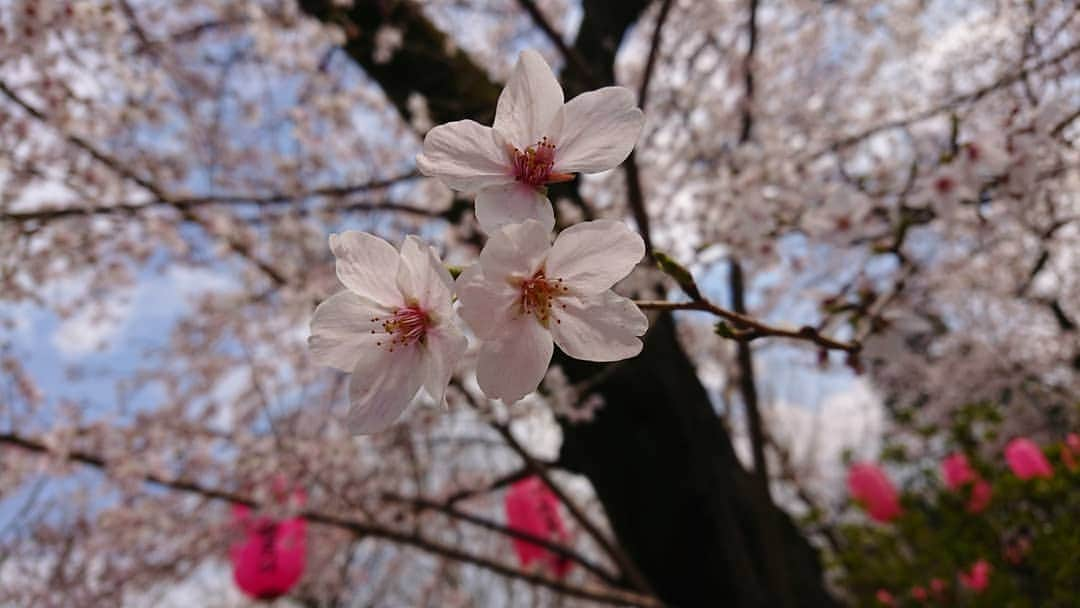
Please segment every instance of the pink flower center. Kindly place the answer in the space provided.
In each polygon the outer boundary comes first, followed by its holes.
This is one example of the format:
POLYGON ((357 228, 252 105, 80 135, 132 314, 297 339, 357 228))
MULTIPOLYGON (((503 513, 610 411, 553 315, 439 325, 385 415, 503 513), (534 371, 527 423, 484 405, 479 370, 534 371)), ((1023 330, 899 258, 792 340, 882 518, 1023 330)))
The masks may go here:
POLYGON ((933 183, 934 188, 940 195, 949 195, 954 189, 956 185, 954 180, 950 177, 942 176, 935 179, 933 183))
POLYGON ((568 292, 568 288, 564 286, 561 278, 549 279, 545 276, 544 269, 540 268, 530 279, 525 279, 520 282, 519 303, 519 310, 521 315, 530 314, 534 315, 540 324, 547 327, 550 321, 554 300, 559 296, 568 292))
MULTIPOLYGON (((425 339, 427 331, 431 324, 431 320, 427 313, 416 304, 411 304, 404 307, 396 309, 392 316, 386 320, 375 316, 371 319, 373 323, 381 322, 383 332, 390 336, 390 340, 376 342, 376 346, 388 348, 391 353, 396 348, 408 346, 418 342, 423 343, 425 339)), ((377 330, 372 329, 370 333, 375 334, 377 330)))
POLYGON ((548 142, 547 137, 542 137, 540 141, 522 151, 515 147, 510 152, 515 180, 539 189, 550 183, 573 180, 572 174, 552 173, 555 157, 555 145, 548 142))

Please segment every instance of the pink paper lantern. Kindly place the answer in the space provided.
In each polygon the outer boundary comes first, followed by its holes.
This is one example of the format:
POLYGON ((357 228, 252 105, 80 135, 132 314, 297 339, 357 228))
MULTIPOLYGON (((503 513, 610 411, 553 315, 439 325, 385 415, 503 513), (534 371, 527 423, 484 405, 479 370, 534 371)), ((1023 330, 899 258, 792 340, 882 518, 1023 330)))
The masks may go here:
POLYGON ((989 563, 984 560, 978 560, 971 568, 969 572, 960 571, 959 576, 961 584, 971 590, 980 593, 986 589, 989 585, 989 577, 991 568, 989 563))
MULTIPOLYGON (((260 600, 272 600, 288 593, 302 577, 306 560, 306 523, 303 518, 297 517, 280 520, 260 515, 254 515, 247 505, 233 505, 234 522, 243 536, 231 546, 230 557, 233 567, 234 580, 239 588, 250 597, 260 600)), ((281 503, 289 499, 279 489, 282 485, 275 482, 275 493, 281 503)), ((300 491, 293 495, 294 506, 303 505, 304 495, 300 491)))
MULTIPOLYGON (((505 494, 505 507, 510 528, 556 542, 565 542, 569 536, 559 513, 559 500, 540 478, 533 476, 514 483, 505 494)), ((545 548, 526 541, 514 538, 512 542, 521 564, 525 567, 536 565, 560 578, 567 574, 573 564, 570 560, 545 548)))
POLYGON ((1014 474, 1021 479, 1025 480, 1037 477, 1050 478, 1054 475, 1051 466, 1039 447, 1033 442, 1026 438, 1015 438, 1005 447, 1005 457, 1014 474))
POLYGON ((858 463, 851 466, 848 476, 848 484, 850 493, 853 498, 863 504, 871 518, 880 522, 888 522, 898 517, 902 511, 899 503, 898 494, 892 483, 886 475, 877 465, 870 463, 858 463))

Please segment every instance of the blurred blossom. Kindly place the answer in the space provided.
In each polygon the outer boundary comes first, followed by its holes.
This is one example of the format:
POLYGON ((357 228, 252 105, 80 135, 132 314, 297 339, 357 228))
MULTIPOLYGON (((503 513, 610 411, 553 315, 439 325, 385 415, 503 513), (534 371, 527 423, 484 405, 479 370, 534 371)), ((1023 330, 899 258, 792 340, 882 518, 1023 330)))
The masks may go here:
POLYGON ((1071 471, 1077 470, 1077 458, 1080 458, 1080 436, 1075 433, 1069 433, 1064 444, 1061 449, 1061 457, 1064 465, 1071 471))
POLYGON ((958 574, 961 584, 979 594, 989 586, 989 577, 991 568, 989 563, 984 560, 978 560, 971 568, 969 572, 961 572, 958 574))
POLYGON ((1025 480, 1037 477, 1050 478, 1054 475, 1051 466, 1039 446, 1029 439, 1025 438, 1016 438, 1005 447, 1005 457, 1013 473, 1018 477, 1025 480))
POLYGON ((902 512, 896 489, 890 480, 880 467, 871 463, 858 463, 851 466, 848 477, 848 486, 852 497, 863 505, 872 519, 881 522, 888 522, 898 517, 902 512))
POLYGON ((966 486, 971 486, 971 496, 965 508, 972 513, 979 513, 987 507, 991 499, 992 491, 990 484, 982 478, 970 465, 964 453, 957 452, 947 457, 942 463, 942 469, 946 484, 952 491, 962 491, 966 486))

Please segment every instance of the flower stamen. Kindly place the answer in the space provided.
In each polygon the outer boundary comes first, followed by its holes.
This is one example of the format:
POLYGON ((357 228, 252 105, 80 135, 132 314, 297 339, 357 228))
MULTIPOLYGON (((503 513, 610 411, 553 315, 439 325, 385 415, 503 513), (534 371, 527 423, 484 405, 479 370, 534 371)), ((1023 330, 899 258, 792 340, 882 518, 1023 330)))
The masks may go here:
MULTIPOLYGON (((418 342, 423 344, 425 340, 427 331, 432 323, 431 317, 416 304, 412 304, 396 309, 389 319, 374 317, 370 320, 374 323, 381 323, 383 332, 390 335, 391 339, 387 342, 381 341, 375 342, 378 347, 387 347, 391 353, 396 348, 411 345, 418 342)), ((373 328, 370 333, 378 333, 373 328)))
POLYGON ((542 326, 548 327, 552 316, 552 310, 555 299, 569 291, 561 278, 549 279, 545 276, 544 268, 540 268, 531 278, 521 280, 519 288, 519 314, 523 315, 532 314, 542 326))
POLYGON ((555 144, 549 142, 546 136, 538 142, 522 151, 515 147, 510 150, 514 179, 540 190, 547 184, 572 180, 574 175, 552 172, 555 158, 555 144))

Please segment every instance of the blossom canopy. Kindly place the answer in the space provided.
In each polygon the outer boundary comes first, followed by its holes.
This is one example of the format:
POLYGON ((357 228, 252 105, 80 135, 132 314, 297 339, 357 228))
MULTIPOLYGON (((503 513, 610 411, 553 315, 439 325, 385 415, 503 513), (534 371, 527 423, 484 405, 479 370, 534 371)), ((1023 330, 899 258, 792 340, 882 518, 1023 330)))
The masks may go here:
POLYGON ((486 127, 471 120, 462 120, 437 126, 427 133, 416 164, 423 174, 438 178, 454 190, 476 194, 476 216, 482 229, 490 234, 502 226, 535 219, 549 231, 554 227, 554 213, 546 195, 546 184, 570 180, 573 173, 595 173, 614 168, 627 158, 639 137, 644 121, 643 111, 636 107, 634 94, 624 87, 612 86, 584 93, 564 104, 563 91, 551 69, 538 52, 527 50, 522 52, 510 78, 498 99, 493 127, 486 127))
POLYGON ((857 463, 851 466, 848 476, 848 485, 851 496, 864 505, 871 518, 880 522, 888 522, 898 517, 902 513, 897 491, 888 477, 877 465, 870 463, 857 463))
POLYGON ((452 304, 452 279, 433 250, 414 236, 407 236, 399 252, 386 241, 367 233, 351 231, 330 236, 330 247, 335 257, 338 278, 346 288, 320 304, 313 315, 309 345, 314 359, 321 364, 351 373, 348 391, 351 407, 347 422, 354 433, 374 433, 384 430, 397 420, 422 386, 436 402, 442 403, 455 364, 465 352, 468 343, 456 324, 452 304))

